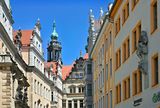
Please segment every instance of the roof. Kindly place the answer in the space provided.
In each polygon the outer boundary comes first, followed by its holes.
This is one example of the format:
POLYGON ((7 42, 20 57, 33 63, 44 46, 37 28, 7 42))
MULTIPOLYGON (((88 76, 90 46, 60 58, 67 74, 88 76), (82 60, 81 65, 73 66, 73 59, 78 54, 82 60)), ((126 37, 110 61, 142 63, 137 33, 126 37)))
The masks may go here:
POLYGON ((44 65, 45 68, 49 68, 52 67, 52 71, 55 75, 57 72, 57 62, 45 62, 44 65))
POLYGON ((64 81, 67 77, 67 75, 68 77, 71 71, 73 66, 71 65, 66 65, 68 66, 63 66, 62 69, 62 78, 64 81))
MULTIPOLYGON (((65 80, 66 80, 66 79, 70 74, 75 63, 75 61, 71 64, 73 65, 63 65, 62 68, 62 79, 65 80)), ((86 53, 83 57, 83 59, 88 59, 88 53, 86 53)))
MULTIPOLYGON (((24 46, 29 46, 30 44, 30 40, 32 36, 32 31, 34 30, 21 30, 22 34, 21 41, 23 46, 26 45, 24 46)), ((15 36, 13 37, 15 40, 15 37, 17 34, 17 30, 13 32, 13 36, 15 36)))
POLYGON ((86 59, 90 58, 88 57, 88 53, 86 53, 83 58, 86 59))

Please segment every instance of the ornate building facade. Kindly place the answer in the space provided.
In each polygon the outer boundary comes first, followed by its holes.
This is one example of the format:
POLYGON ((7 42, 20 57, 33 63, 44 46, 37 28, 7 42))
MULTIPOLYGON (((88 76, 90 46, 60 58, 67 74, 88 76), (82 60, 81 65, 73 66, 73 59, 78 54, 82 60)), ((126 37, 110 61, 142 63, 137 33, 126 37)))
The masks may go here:
MULTIPOLYGON (((14 23, 11 12, 10 4, 10 0, 1 0, 0 3, 0 60, 0 107, 3 108, 43 108, 62 108, 62 75, 61 68, 62 70, 61 52, 57 53, 53 53, 57 45, 61 45, 59 43, 54 46, 58 38, 56 34, 55 27, 55 22, 54 25, 54 30, 51 37, 52 39, 50 46, 54 49, 51 51, 54 57, 54 61, 51 57, 49 62, 45 62, 43 55, 42 45, 41 32, 41 26, 39 18, 36 23, 34 28, 30 30, 23 30, 19 29, 19 30, 13 32, 12 24, 14 23)), ((61 46, 59 50, 61 51, 61 46)), ((51 47, 47 48, 50 49, 51 47)))
POLYGON ((12 108, 28 108, 28 91, 27 93, 28 88, 30 85, 28 80, 27 79, 27 65, 22 58, 20 50, 21 50, 21 46, 17 47, 19 43, 20 46, 21 44, 21 42, 17 39, 20 39, 20 37, 15 37, 17 38, 16 45, 14 43, 13 39, 12 24, 14 23, 11 12, 10 4, 9 0, 1 0, 0 3, 0 107, 3 108, 7 108, 5 107, 12 108))
POLYGON ((63 68, 67 68, 63 70, 63 73, 67 73, 68 70, 69 73, 65 79, 63 81, 63 99, 62 104, 63 108, 83 108, 84 106, 84 79, 83 81, 84 76, 83 63, 85 62, 86 58, 84 57, 78 57, 80 58, 76 59, 72 67, 67 66, 63 68), (67 69, 68 67, 69 69, 69 70, 67 69))
POLYGON ((85 91, 84 95, 85 93, 84 102, 84 108, 92 108, 93 106, 93 80, 94 82, 93 77, 93 65, 91 57, 91 53, 97 38, 99 32, 102 24, 103 24, 104 16, 104 14, 102 9, 101 7, 98 20, 95 19, 93 13, 92 9, 91 11, 90 9, 89 16, 89 23, 88 36, 87 40, 86 51, 88 54, 88 59, 83 63, 84 67, 83 67, 85 72, 84 77, 85 91))
POLYGON ((58 40, 58 33, 56 31, 56 24, 54 20, 53 27, 53 31, 51 35, 51 40, 49 44, 48 43, 47 54, 48 54, 47 59, 47 63, 46 61, 45 66, 46 70, 51 70, 54 76, 53 81, 54 83, 52 87, 50 88, 52 89, 51 92, 51 108, 62 108, 62 94, 63 96, 62 87, 62 67, 63 63, 62 65, 61 51, 62 49, 61 44, 58 40))

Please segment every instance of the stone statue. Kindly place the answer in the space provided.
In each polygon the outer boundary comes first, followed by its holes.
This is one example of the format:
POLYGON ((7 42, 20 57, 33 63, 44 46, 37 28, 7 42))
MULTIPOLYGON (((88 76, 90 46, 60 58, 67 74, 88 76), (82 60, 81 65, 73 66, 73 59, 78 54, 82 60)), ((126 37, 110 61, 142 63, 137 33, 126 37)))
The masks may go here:
MULTIPOLYGON (((18 100, 18 101, 22 101, 22 98, 23 98, 23 92, 22 92, 22 89, 23 89, 22 85, 21 85, 18 83, 18 86, 16 91, 16 96, 15 96, 16 100, 18 100)), ((18 81, 19 82, 19 81, 18 81)))
POLYGON ((17 32, 17 35, 15 37, 15 43, 18 50, 18 51, 22 52, 21 51, 22 44, 21 41, 22 33, 20 28, 17 32))
POLYGON ((142 30, 141 35, 138 42, 137 51, 136 53, 138 57, 140 60, 138 66, 138 68, 141 72, 146 74, 147 72, 147 70, 146 67, 147 69, 146 65, 147 61, 146 63, 147 59, 146 61, 147 57, 146 57, 148 53, 148 39, 147 34, 144 30, 143 32, 142 30))
POLYGON ((25 87, 24 90, 23 103, 26 104, 27 104, 28 100, 27 93, 27 87, 25 87))

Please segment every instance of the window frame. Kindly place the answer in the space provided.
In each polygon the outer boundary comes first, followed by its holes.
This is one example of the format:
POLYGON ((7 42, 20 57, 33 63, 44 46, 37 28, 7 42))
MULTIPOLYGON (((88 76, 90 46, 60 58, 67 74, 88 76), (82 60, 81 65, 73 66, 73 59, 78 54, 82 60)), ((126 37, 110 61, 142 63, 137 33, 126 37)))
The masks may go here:
POLYGON ((137 49, 139 39, 141 34, 142 29, 142 25, 140 20, 133 29, 132 32, 132 53, 134 53, 137 49), (141 30, 140 31, 140 29, 141 29, 141 30), (136 35, 136 36, 135 37, 135 35, 136 35))
POLYGON ((151 71, 152 75, 152 87, 153 87, 159 84, 159 80, 160 80, 159 77, 159 58, 158 53, 157 53, 153 55, 151 59, 151 67, 152 73, 151 71), (156 74, 158 74, 157 78, 158 76, 157 80, 158 80, 157 82, 155 81, 156 77, 155 79, 156 75, 155 68, 154 63, 155 65, 155 61, 156 57, 158 60, 158 73, 156 74))
POLYGON ((157 0, 151 0, 150 11, 150 15, 151 17, 150 22, 151 28, 150 28, 151 30, 151 34, 155 32, 158 28, 158 7, 157 7, 157 12, 156 10, 157 16, 156 21, 157 19, 156 23, 157 21, 156 28, 155 27, 155 18, 154 13, 155 9, 154 11, 154 5, 156 4, 158 6, 158 5, 157 0))

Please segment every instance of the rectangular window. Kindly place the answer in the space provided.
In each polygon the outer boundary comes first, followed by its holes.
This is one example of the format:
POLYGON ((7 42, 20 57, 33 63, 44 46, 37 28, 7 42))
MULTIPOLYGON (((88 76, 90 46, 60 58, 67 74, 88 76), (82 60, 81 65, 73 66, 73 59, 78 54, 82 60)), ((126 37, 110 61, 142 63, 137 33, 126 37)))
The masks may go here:
POLYGON ((128 59, 130 55, 130 39, 128 37, 127 41, 127 45, 126 43, 127 47, 126 51, 127 49, 126 53, 127 51, 126 55, 128 59))
POLYGON ((117 104, 121 102, 121 84, 118 84, 116 87, 116 102, 117 104))
POLYGON ((110 108, 112 108, 112 89, 110 92, 110 108))
POLYGON ((159 75, 158 70, 159 72, 158 64, 159 66, 158 61, 158 54, 156 54, 156 55, 152 57, 152 86, 154 86, 158 84, 159 80, 159 75))
POLYGON ((110 46, 112 43, 112 32, 110 31, 109 35, 110 33, 110 46))
POLYGON ((69 100, 68 103, 68 108, 72 108, 72 101, 69 100))
POLYGON ((119 16, 116 21, 115 26, 115 31, 117 35, 120 30, 121 26, 121 24, 120 26, 121 22, 120 16, 119 16))
POLYGON ((66 100, 62 100, 62 107, 65 108, 66 108, 66 100))
POLYGON ((125 62, 127 58, 128 59, 130 55, 130 43, 129 36, 124 42, 122 48, 123 52, 122 50, 123 54, 123 62, 125 62))
POLYGON ((108 108, 108 94, 106 94, 106 108, 108 108))
POLYGON ((105 44, 106 49, 105 47, 107 53, 108 49, 108 39, 106 39, 105 44))
POLYGON ((130 77, 126 78, 123 82, 123 99, 125 100, 129 98, 130 98, 130 77))
POLYGON ((87 96, 92 96, 92 84, 87 84, 87 96))
POLYGON ((134 53, 137 48, 138 43, 140 35, 141 35, 141 23, 139 22, 133 30, 132 33, 132 53, 134 53))
POLYGON ((112 76, 112 59, 110 59, 110 76, 112 76))
POLYGON ((83 108, 83 100, 80 100, 80 108, 83 108))
POLYGON ((126 46, 127 48, 126 43, 125 41, 123 44, 123 50, 122 48, 123 52, 122 50, 123 54, 123 62, 127 61, 126 60, 126 46))
POLYGON ((138 70, 136 70, 133 74, 133 78, 132 76, 133 82, 132 80, 133 84, 132 83, 133 86, 133 96, 139 94, 141 91, 142 93, 142 73, 138 70))
POLYGON ((106 64, 106 80, 108 80, 108 64, 106 64))
POLYGON ((93 65, 89 64, 87 66, 87 74, 91 74, 92 72, 92 66, 93 65))
POLYGON ((116 69, 120 67, 121 63, 121 49, 119 49, 116 54, 116 69))
POLYGON ((127 19, 129 15, 129 1, 127 1, 127 2, 124 6, 122 10, 122 15, 123 25, 127 19))
POLYGON ((157 4, 157 0, 153 0, 153 2, 151 4, 151 33, 155 31, 158 27, 158 14, 157 9, 158 11, 157 4))
POLYGON ((74 108, 77 108, 77 100, 74 100, 74 108))

